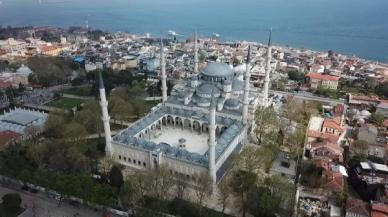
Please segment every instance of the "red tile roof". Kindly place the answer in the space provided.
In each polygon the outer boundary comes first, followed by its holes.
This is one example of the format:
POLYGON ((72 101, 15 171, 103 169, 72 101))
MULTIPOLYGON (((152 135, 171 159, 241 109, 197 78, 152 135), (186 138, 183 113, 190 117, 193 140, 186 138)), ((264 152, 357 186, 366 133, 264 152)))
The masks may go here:
POLYGON ((359 199, 352 197, 348 197, 347 201, 346 202, 346 212, 349 213, 357 214, 361 217, 362 216, 370 216, 369 206, 368 203, 365 202, 359 199))
POLYGON ((371 217, 388 217, 388 205, 381 203, 373 203, 372 206, 371 217))
POLYGON ((305 75, 305 77, 309 77, 309 78, 321 80, 332 81, 338 81, 339 79, 339 77, 329 75, 318 73, 309 73, 305 75))
POLYGON ((12 140, 21 136, 22 134, 17 133, 9 130, 5 130, 7 131, 0 132, 0 145, 2 145, 6 144, 12 140))
POLYGON ((42 47, 41 48, 42 53, 43 52, 47 52, 52 51, 57 49, 57 47, 55 46, 44 46, 42 47))
POLYGON ((325 133, 320 132, 318 131, 310 130, 307 132, 307 136, 310 137, 316 138, 320 138, 324 140, 327 140, 328 141, 337 143, 339 139, 339 136, 337 135, 325 133))
POLYGON ((0 89, 5 89, 9 87, 12 87, 12 83, 10 82, 8 82, 0 80, 0 89))
POLYGON ((339 125, 338 120, 331 119, 325 118, 324 120, 323 127, 334 129, 338 130, 338 131, 342 132, 345 130, 339 125))
POLYGON ((325 185, 326 188, 331 190, 332 191, 340 193, 341 192, 344 190, 344 179, 342 174, 338 172, 334 172, 327 170, 325 171, 327 179, 327 183, 325 185))
POLYGON ((344 113, 344 108, 345 110, 344 104, 337 104, 334 109, 334 116, 342 116, 344 113))

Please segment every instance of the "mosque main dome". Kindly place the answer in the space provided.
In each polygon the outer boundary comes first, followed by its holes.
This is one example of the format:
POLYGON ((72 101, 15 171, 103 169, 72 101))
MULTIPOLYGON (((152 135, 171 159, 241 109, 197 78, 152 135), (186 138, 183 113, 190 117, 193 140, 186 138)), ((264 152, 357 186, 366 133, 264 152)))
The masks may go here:
POLYGON ((220 80, 218 79, 224 80, 228 80, 234 77, 234 71, 228 64, 224 63, 217 63, 211 62, 213 63, 208 63, 208 64, 202 72, 202 78, 205 80, 220 80))

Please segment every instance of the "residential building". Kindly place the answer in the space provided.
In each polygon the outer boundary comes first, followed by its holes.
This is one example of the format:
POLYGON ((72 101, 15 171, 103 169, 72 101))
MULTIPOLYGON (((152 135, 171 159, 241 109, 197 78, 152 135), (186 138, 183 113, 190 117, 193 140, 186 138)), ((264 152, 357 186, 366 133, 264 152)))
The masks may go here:
POLYGON ((338 86, 339 77, 324 74, 316 73, 309 73, 305 75, 308 85, 310 89, 315 90, 319 88, 331 89, 336 90, 338 86))

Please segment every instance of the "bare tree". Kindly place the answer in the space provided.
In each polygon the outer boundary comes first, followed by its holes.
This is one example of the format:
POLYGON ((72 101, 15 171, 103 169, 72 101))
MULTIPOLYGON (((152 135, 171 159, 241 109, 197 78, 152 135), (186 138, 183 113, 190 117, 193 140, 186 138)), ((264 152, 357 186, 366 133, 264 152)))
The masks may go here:
POLYGON ((188 183, 183 174, 177 174, 179 175, 175 176, 175 182, 177 197, 179 199, 183 199, 184 197, 185 191, 188 186, 188 183))
POLYGON ((197 174, 194 178, 194 191, 199 207, 199 216, 202 216, 203 202, 210 194, 211 196, 213 185, 212 187, 213 183, 208 173, 204 172, 197 174))
POLYGON ((222 207, 222 212, 224 215, 225 209, 229 203, 230 196, 232 193, 232 188, 230 187, 230 183, 229 178, 230 177, 226 176, 218 186, 218 201, 219 203, 222 207))

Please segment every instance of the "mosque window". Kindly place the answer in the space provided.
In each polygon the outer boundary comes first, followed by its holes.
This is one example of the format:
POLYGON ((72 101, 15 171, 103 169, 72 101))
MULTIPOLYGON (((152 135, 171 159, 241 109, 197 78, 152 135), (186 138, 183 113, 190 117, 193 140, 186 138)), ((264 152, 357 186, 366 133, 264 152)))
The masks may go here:
POLYGON ((121 160, 121 155, 117 156, 119 157, 119 160, 121 160))
POLYGON ((143 166, 146 167, 146 163, 144 162, 143 161, 143 166))
POLYGON ((131 158, 128 158, 128 162, 131 162, 131 158))
POLYGON ((136 164, 136 160, 134 159, 133 158, 133 163, 136 164))
POLYGON ((141 163, 142 162, 138 161, 138 165, 141 165, 141 163))
POLYGON ((123 157, 124 161, 128 160, 126 158, 126 157, 123 157))

